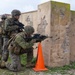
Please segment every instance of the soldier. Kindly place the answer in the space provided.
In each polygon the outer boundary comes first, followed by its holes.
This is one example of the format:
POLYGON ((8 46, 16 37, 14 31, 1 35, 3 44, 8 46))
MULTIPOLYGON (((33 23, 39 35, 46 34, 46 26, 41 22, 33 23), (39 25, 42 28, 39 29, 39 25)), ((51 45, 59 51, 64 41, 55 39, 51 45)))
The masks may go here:
POLYGON ((35 40, 28 41, 27 37, 28 38, 31 37, 31 36, 34 32, 34 28, 30 26, 27 26, 25 27, 23 32, 17 34, 13 39, 11 37, 12 40, 9 45, 8 48, 10 55, 11 61, 12 59, 11 65, 10 63, 6 63, 6 66, 9 70, 14 71, 19 71, 23 68, 21 68, 21 64, 20 55, 26 53, 27 53, 27 63, 26 67, 30 67, 34 65, 31 63, 31 61, 33 57, 33 47, 32 47, 35 42, 35 40))
POLYGON ((4 33, 4 24, 7 17, 5 14, 1 16, 0 27, 0 58, 1 60, 2 51, 3 41, 3 37, 2 37, 4 33))
POLYGON ((15 35, 20 32, 22 32, 23 27, 24 25, 23 24, 19 22, 19 18, 21 14, 22 13, 18 10, 14 10, 11 12, 12 18, 6 19, 5 24, 5 28, 4 26, 5 34, 4 41, 3 45, 4 43, 3 48, 2 56, 1 63, 1 68, 4 68, 5 66, 5 62, 7 61, 9 53, 7 47, 7 43, 9 39, 15 35))

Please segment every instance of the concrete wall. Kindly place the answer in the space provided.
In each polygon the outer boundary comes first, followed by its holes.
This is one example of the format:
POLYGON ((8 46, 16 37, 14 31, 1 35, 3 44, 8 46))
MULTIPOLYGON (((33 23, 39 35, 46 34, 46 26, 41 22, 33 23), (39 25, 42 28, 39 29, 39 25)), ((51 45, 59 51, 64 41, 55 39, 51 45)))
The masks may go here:
POLYGON ((45 35, 47 35, 51 37, 47 39, 43 42, 42 41, 43 51, 45 63, 45 65, 52 67, 60 67, 58 66, 68 65, 70 62, 70 50, 69 41, 69 37, 67 31, 68 33, 68 28, 70 24, 70 6, 71 5, 62 3, 56 2, 47 2, 38 6, 38 24, 39 22, 38 27, 38 33, 45 35))
POLYGON ((37 22, 38 24, 37 19, 37 15, 38 17, 37 11, 32 11, 30 12, 22 13, 20 17, 20 22, 22 22, 25 26, 29 25, 34 27, 35 28, 35 32, 37 32, 37 25, 38 27, 37 22))
POLYGON ((55 66, 58 67, 56 66, 60 67, 58 66, 68 65, 70 62, 70 48, 69 41, 68 30, 70 23, 70 6, 71 5, 57 2, 51 2, 51 55, 50 53, 51 57, 51 62, 50 66, 55 67, 55 66))
POLYGON ((70 52, 71 56, 70 54, 70 59, 73 63, 75 60, 75 11, 71 11, 71 22, 69 30, 70 35, 69 33, 70 39, 70 49, 71 51, 70 52))
MULTIPOLYGON (((50 36, 51 27, 50 26, 50 21, 51 17, 50 19, 51 14, 50 16, 51 12, 51 7, 50 2, 47 2, 38 6, 38 26, 37 30, 39 30, 37 32, 43 35, 47 35, 50 36)), ((50 38, 46 39, 46 40, 42 42, 43 52, 44 59, 45 63, 45 65, 50 66, 51 61, 50 60, 50 54, 51 50, 50 52, 51 45, 50 38)))

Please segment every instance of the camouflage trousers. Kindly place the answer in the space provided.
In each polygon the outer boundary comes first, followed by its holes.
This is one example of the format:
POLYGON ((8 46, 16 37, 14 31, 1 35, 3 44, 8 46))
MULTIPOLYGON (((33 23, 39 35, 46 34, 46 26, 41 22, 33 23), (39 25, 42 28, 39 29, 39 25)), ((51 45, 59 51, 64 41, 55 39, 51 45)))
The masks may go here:
POLYGON ((17 55, 13 53, 10 51, 9 52, 10 57, 11 61, 11 63, 6 64, 6 66, 9 70, 14 71, 20 71, 22 69, 20 56, 21 55, 25 53, 27 53, 27 62, 31 62, 33 57, 33 48, 29 48, 31 49, 22 50, 20 51, 20 55, 17 55))
POLYGON ((10 38, 5 38, 7 37, 3 38, 3 47, 2 51, 3 49, 2 54, 2 61, 5 61, 6 62, 8 58, 9 53, 7 47, 7 43, 9 39, 10 38))
POLYGON ((2 35, 0 35, 0 57, 2 54, 2 50, 3 42, 2 35))

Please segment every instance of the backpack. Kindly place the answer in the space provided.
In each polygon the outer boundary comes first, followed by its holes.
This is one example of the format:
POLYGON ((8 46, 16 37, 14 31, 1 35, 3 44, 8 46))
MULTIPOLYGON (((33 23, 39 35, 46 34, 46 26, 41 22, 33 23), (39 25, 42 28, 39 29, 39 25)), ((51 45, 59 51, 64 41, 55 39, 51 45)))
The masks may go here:
POLYGON ((16 44, 14 40, 15 38, 16 37, 12 37, 8 42, 7 44, 9 44, 7 46, 9 51, 12 53, 16 54, 17 55, 21 54, 20 53, 21 47, 16 44))

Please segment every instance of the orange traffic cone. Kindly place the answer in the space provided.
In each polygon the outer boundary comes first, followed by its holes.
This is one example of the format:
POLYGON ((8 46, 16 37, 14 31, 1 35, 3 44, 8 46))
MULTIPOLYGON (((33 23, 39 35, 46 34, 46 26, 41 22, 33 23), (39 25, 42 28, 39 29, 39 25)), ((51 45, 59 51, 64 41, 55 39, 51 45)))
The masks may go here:
POLYGON ((38 54, 37 58, 37 62, 35 66, 36 67, 32 69, 35 71, 44 71, 49 69, 45 68, 43 55, 42 52, 42 47, 40 42, 38 46, 38 51, 37 56, 38 54))

